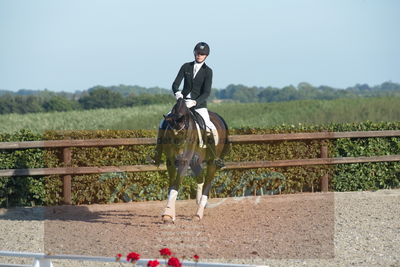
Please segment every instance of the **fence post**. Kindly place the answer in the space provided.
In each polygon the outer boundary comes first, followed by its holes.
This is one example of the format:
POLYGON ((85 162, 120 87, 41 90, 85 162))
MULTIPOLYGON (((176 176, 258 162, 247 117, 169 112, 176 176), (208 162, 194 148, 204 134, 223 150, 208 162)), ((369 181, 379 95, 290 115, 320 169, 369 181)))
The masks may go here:
MULTIPOLYGON (((321 191, 324 192, 328 192, 329 179, 329 175, 330 174, 326 173, 321 177, 320 183, 321 187, 321 191)), ((328 158, 328 148, 327 144, 325 140, 323 140, 322 143, 320 151, 320 157, 323 158, 328 158)))
MULTIPOLYGON (((69 205, 71 205, 72 204, 71 199, 71 184, 72 176, 70 175, 64 175, 63 178, 63 192, 64 204, 69 205)), ((64 148, 63 149, 63 162, 65 167, 66 167, 70 166, 72 157, 71 147, 66 147, 64 148)))

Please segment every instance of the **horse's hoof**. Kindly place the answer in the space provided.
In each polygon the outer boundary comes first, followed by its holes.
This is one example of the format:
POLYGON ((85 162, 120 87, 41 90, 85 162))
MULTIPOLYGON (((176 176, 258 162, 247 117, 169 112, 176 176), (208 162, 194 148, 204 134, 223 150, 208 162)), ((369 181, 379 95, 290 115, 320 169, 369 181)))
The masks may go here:
POLYGON ((202 221, 201 220, 200 216, 198 215, 194 215, 193 217, 193 221, 198 222, 202 221))
POLYGON ((174 220, 171 216, 167 215, 163 215, 162 218, 164 224, 174 224, 174 220))

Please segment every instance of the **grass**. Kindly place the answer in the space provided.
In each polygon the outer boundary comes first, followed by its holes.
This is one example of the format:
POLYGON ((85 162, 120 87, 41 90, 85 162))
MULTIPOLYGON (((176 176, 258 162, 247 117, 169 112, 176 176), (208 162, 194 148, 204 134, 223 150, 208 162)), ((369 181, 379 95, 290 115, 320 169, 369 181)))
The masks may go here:
POLYGON ((284 124, 312 124, 347 123, 369 121, 377 122, 386 121, 400 121, 400 98, 356 98, 354 99, 316 100, 308 100, 284 102, 244 104, 246 103, 230 103, 210 106, 210 109, 215 111, 224 117, 230 126, 234 128, 250 127, 251 128, 264 128, 284 124))
MULTIPOLYGON (((400 98, 362 98, 327 100, 309 100, 267 103, 238 103, 230 102, 215 104, 209 104, 209 109, 218 113, 225 118, 230 128, 241 128, 245 127, 256 128, 266 128, 284 124, 313 124, 346 123, 368 121, 378 122, 383 121, 400 121, 400 98)), ((167 114, 172 107, 168 105, 150 105, 129 108, 109 109, 102 109, 83 111, 57 112, 52 113, 14 114, 0 115, 1 133, 11 133, 24 129, 28 129, 34 132, 40 132, 48 130, 86 130, 109 129, 157 129, 163 114, 167 114)))

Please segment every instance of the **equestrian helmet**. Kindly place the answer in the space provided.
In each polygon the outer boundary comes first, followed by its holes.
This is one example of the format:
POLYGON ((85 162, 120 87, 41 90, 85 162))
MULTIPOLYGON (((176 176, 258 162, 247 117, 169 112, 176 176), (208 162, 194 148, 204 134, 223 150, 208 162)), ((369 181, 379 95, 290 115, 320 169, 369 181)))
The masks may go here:
POLYGON ((200 53, 198 54, 204 54, 208 56, 210 51, 209 45, 207 43, 203 42, 199 42, 195 47, 193 53, 194 51, 194 54, 200 53))

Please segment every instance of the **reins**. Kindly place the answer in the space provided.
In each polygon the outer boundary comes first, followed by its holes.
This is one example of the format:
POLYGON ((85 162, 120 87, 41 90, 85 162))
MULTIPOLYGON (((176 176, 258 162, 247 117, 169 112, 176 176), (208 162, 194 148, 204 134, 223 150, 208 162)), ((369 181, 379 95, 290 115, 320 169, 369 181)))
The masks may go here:
MULTIPOLYGON (((189 130, 190 124, 190 120, 192 119, 193 120, 191 113, 191 111, 184 106, 183 108, 187 109, 183 116, 183 123, 177 122, 176 116, 172 116, 171 120, 167 122, 167 128, 168 128, 173 131, 174 136, 177 136, 186 129, 187 131, 182 138, 183 142, 178 144, 174 144, 179 147, 180 146, 186 143, 191 139, 190 136, 190 128, 189 130), (178 130, 174 127, 179 126, 178 130)), ((177 113, 177 107, 175 107, 174 106, 172 115, 176 115, 177 113)))

